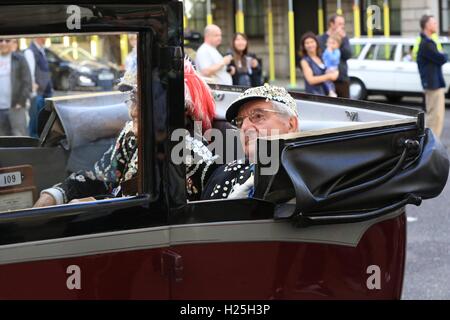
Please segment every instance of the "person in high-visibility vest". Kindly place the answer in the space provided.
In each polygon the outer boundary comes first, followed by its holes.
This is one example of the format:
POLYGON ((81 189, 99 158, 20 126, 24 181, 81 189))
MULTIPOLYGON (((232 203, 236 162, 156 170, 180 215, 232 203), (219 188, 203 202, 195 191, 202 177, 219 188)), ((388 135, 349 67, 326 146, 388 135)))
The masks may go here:
POLYGON ((448 55, 439 51, 436 42, 432 39, 432 35, 437 32, 437 21, 433 16, 425 15, 420 20, 421 31, 420 35, 421 39, 417 56, 417 63, 422 85, 424 90, 426 110, 425 123, 426 127, 431 128, 434 134, 439 138, 444 127, 445 113, 445 102, 446 84, 443 74, 442 67, 448 60, 448 55))
MULTIPOLYGON (((413 47, 412 56, 413 54, 413 60, 416 61, 417 59, 417 55, 422 38, 419 36, 418 36, 413 47)), ((436 43, 438 51, 441 52, 443 52, 443 47, 439 39, 439 35, 437 33, 433 33, 433 34, 431 37, 432 40, 436 43)))

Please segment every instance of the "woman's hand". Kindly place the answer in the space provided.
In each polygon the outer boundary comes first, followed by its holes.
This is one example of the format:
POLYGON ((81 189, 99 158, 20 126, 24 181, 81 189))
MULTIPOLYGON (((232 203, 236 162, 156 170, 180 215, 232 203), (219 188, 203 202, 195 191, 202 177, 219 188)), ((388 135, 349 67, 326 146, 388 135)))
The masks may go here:
POLYGON ((223 58, 223 65, 226 66, 230 64, 233 58, 234 57, 230 54, 229 54, 224 57, 223 58))
POLYGON ((54 197, 53 196, 45 192, 41 194, 39 198, 34 205, 33 208, 37 208, 42 207, 52 206, 56 205, 56 201, 54 197))
POLYGON ((330 71, 332 72, 327 73, 329 81, 335 81, 337 80, 339 75, 339 71, 335 70, 334 71, 330 71))
POLYGON ((73 204, 87 202, 95 201, 97 200, 93 197, 85 197, 87 198, 74 199, 69 202, 69 204, 73 204))

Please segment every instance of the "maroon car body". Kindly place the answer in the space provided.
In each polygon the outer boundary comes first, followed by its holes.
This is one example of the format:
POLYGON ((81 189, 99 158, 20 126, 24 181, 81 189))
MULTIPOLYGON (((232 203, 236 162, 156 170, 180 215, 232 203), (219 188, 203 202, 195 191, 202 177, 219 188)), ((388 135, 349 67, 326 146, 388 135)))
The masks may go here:
MULTIPOLYGON (((46 208, 18 210, 0 213, 0 299, 400 299, 405 266, 406 240, 405 200, 396 198, 367 205, 356 193, 343 199, 339 208, 333 200, 324 207, 317 206, 305 209, 302 223, 296 224, 292 216, 280 217, 275 214, 278 204, 262 198, 216 201, 186 202, 184 166, 171 163, 170 152, 175 143, 168 138, 173 130, 184 126, 182 24, 182 4, 178 1, 148 0, 113 5, 102 1, 87 5, 79 4, 82 9, 82 30, 67 30, 67 6, 48 1, 45 5, 24 1, 0 4, 0 35, 58 34, 112 32, 139 32, 139 65, 142 134, 140 160, 141 173, 140 192, 136 196, 46 208), (335 209, 341 216, 329 215, 335 209), (367 214, 367 210, 375 210, 376 214, 367 214)), ((423 113, 415 110, 371 103, 293 94, 304 108, 299 120, 305 131, 310 124, 311 130, 299 138, 306 148, 313 143, 338 147, 342 141, 359 141, 366 138, 375 139, 389 135, 424 136, 423 113), (353 124, 359 111, 359 126, 352 129, 339 123, 353 124)), ((60 146, 50 144, 44 132, 39 141, 22 140, 0 137, 0 168, 31 164, 36 171, 35 179, 39 192, 50 179, 58 180, 65 167, 59 173, 46 171, 46 164, 60 156, 60 146), (38 157, 44 157, 48 162, 36 162, 38 157)), ((219 111, 217 122, 223 121, 224 108, 242 88, 214 87, 219 111)), ((437 173, 447 176, 448 164, 444 159, 437 173)), ((327 153, 330 169, 334 166, 332 157, 327 153)), ((48 104, 49 111, 53 113, 56 107, 48 104)), ((432 197, 441 191, 433 191, 427 197, 432 197)), ((393 187, 386 193, 396 193, 393 187)), ((48 120, 55 121, 55 115, 48 120)))

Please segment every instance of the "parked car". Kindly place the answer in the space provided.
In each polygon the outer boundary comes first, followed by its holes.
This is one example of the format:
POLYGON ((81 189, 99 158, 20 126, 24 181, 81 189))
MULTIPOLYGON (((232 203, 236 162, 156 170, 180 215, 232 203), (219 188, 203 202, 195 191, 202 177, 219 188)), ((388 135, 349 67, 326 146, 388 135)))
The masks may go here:
POLYGON ((89 52, 82 48, 66 47, 59 44, 55 44, 50 47, 45 49, 52 75, 52 79, 55 89, 64 91, 89 88, 94 89, 111 90, 116 83, 120 76, 120 71, 118 66, 112 63, 101 60, 92 56, 89 52))
MULTIPOLYGON (((419 74, 417 64, 412 58, 411 51, 416 41, 415 37, 406 38, 404 37, 376 37, 370 38, 365 37, 361 38, 354 38, 350 40, 353 50, 353 58, 348 61, 348 71, 351 83, 350 86, 350 96, 354 99, 364 99, 370 94, 381 94, 386 96, 390 101, 395 102, 400 100, 403 96, 418 95, 422 95, 423 91, 419 74)), ((446 84, 446 92, 449 93, 450 81, 450 63, 446 63, 443 67, 443 71, 446 84)), ((441 40, 445 52, 450 53, 450 39, 442 37, 441 40)))
MULTIPOLYGON (((118 4, 81 4, 82 33, 89 35, 119 30, 126 33, 139 31, 138 50, 146 59, 139 59, 139 150, 138 177, 135 191, 127 196, 38 208, 31 207, 42 190, 59 182, 88 161, 93 162, 96 158, 90 150, 99 150, 106 138, 114 140, 127 118, 126 95, 116 91, 48 98, 45 109, 48 113, 39 139, 19 137, 0 137, 0 299, 338 299, 397 299, 401 297, 406 255, 406 223, 405 206, 435 197, 442 191, 448 177, 449 163, 445 148, 424 125, 424 115, 421 111, 371 102, 323 97, 292 92, 299 110, 300 132, 257 142, 278 145, 281 153, 272 160, 279 163, 279 170, 268 175, 261 173, 268 162, 258 158, 255 169, 255 194, 252 198, 205 201, 186 201, 186 164, 173 162, 171 156, 177 145, 171 137, 185 122, 182 27, 183 5, 180 1, 156 0, 144 5, 123 1, 118 4), (288 195, 289 201, 279 201, 288 195)), ((28 0, 20 3, 37 5, 29 6, 0 4, 0 35, 68 34, 66 6, 28 0)), ((244 89, 240 87, 212 86, 218 109, 213 127, 222 130, 230 125, 223 117, 229 105, 244 89)), ((228 144, 235 136, 226 135, 220 143, 228 144)))

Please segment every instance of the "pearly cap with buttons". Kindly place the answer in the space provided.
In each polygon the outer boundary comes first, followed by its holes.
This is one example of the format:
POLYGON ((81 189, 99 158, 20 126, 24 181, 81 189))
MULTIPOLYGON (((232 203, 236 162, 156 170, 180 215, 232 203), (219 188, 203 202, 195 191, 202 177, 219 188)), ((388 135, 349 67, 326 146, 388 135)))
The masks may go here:
POLYGON ((265 101, 273 101, 278 102, 280 106, 284 106, 287 112, 293 115, 298 116, 297 107, 295 100, 287 91, 285 88, 281 87, 273 86, 266 84, 265 85, 248 89, 241 94, 229 107, 226 113, 226 117, 227 121, 231 122, 237 115, 241 106, 242 106, 249 101, 259 99, 265 99, 265 101))
POLYGON ((120 80, 118 84, 118 90, 122 91, 123 92, 127 92, 131 91, 132 92, 136 92, 137 90, 137 70, 133 69, 131 70, 127 70, 124 75, 120 80))

